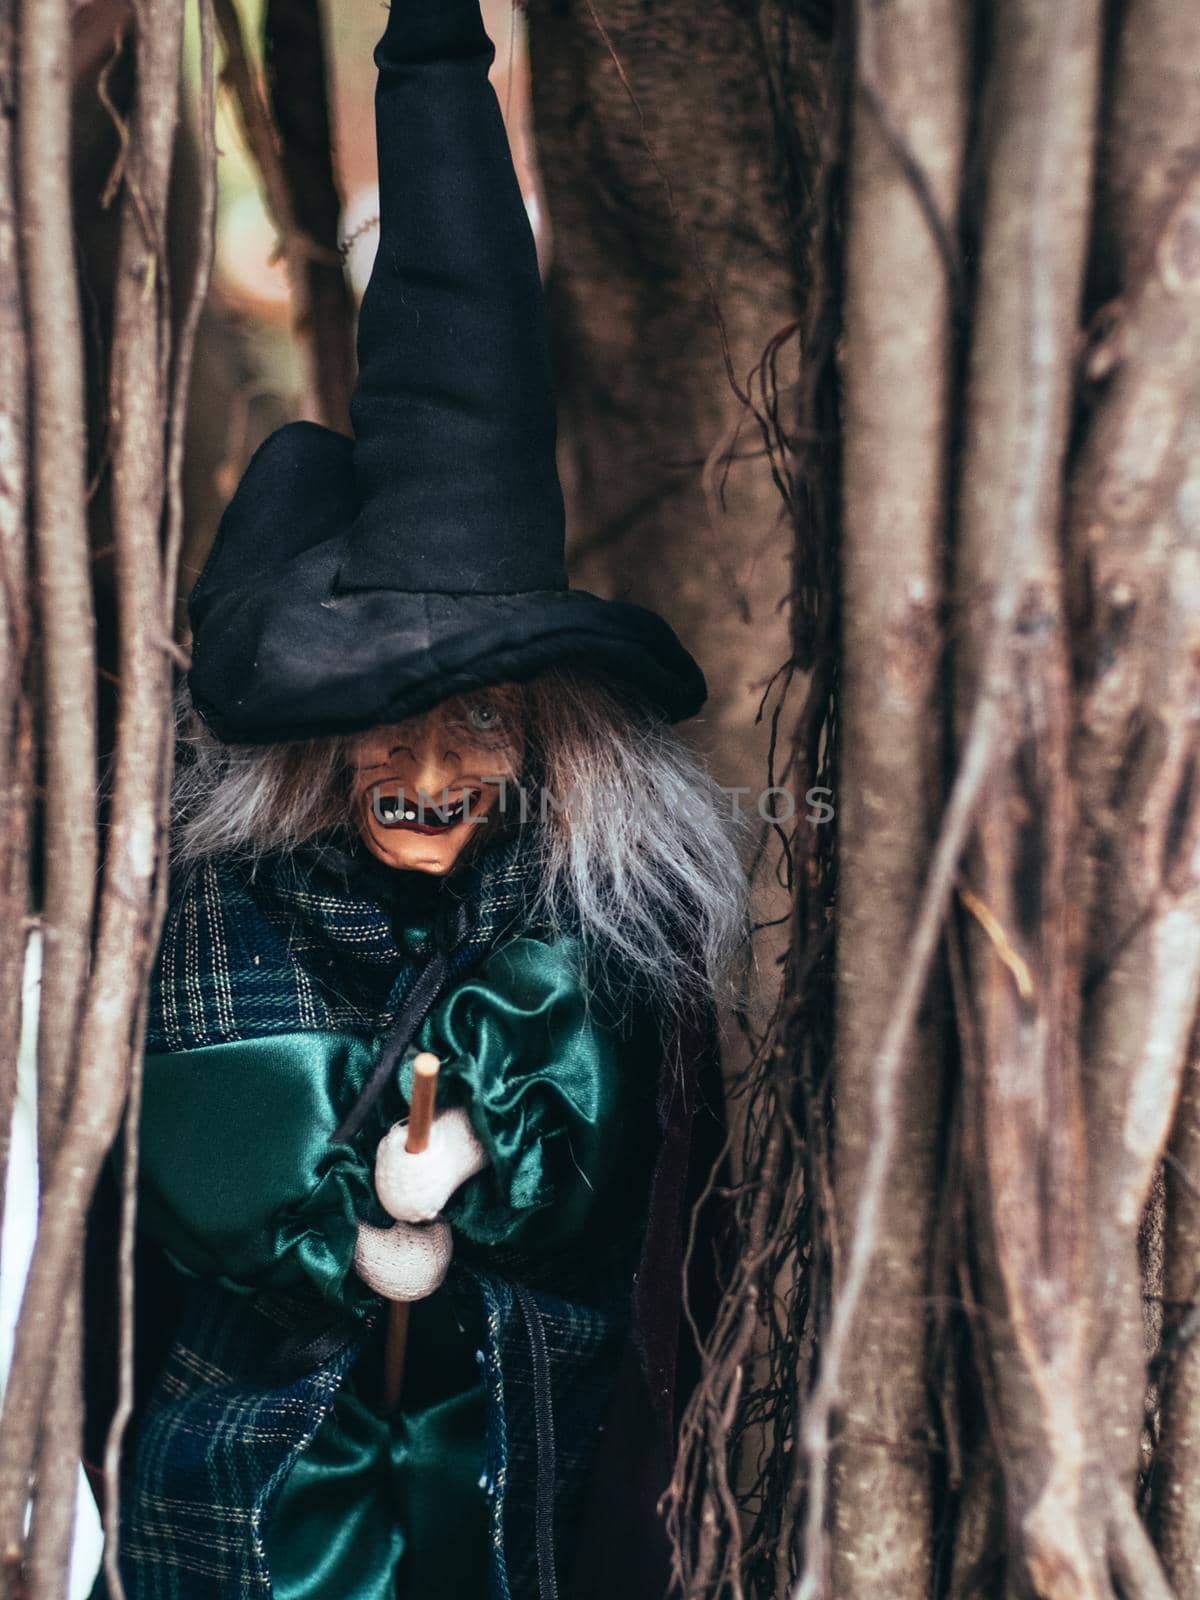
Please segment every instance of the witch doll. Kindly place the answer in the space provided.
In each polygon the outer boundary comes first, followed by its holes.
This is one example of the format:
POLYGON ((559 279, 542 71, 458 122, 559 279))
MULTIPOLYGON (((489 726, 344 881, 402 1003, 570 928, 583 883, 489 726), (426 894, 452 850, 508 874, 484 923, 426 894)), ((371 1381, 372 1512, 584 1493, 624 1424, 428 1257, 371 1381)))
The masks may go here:
POLYGON ((719 790, 669 729, 704 701, 702 674, 661 618, 567 588, 548 355, 535 253, 488 70, 493 55, 475 0, 395 0, 377 54, 381 238, 361 317, 352 439, 300 422, 270 436, 247 468, 191 600, 194 653, 181 715, 170 901, 150 999, 140 1137, 139 1304, 168 1334, 140 1344, 145 1383, 124 1448, 119 1568, 128 1600, 355 1600, 665 1594, 668 1580, 657 1501, 670 1474, 689 1200, 708 1176, 720 1120, 711 1080, 713 997, 743 937, 744 883, 719 790), (441 1066, 428 1147, 414 1154, 406 1128, 419 1056, 441 1066), (410 1308, 397 1394, 396 1305, 410 1308))

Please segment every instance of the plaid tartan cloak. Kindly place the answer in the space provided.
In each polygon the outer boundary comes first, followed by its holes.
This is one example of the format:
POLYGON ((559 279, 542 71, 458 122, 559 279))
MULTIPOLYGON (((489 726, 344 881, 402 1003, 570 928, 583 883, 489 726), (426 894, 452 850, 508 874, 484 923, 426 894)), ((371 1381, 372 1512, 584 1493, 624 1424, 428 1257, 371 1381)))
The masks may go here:
MULTIPOLYGON (((687 1138, 695 1101, 677 1069, 658 1103, 665 1155, 655 1175, 644 1260, 655 1276, 637 1295, 636 1360, 628 1358, 628 1304, 581 1295, 579 1286, 596 1280, 595 1261, 526 1262, 515 1256, 454 1266, 447 1291, 482 1298, 485 1335, 480 1356, 487 1396, 487 1486, 491 1507, 491 1600, 552 1600, 563 1583, 619 1366, 628 1392, 616 1411, 634 1415, 611 1432, 642 1457, 636 1470, 621 1460, 611 1463, 600 1499, 649 1483, 630 1515, 623 1556, 624 1592, 649 1599, 665 1592, 662 1533, 653 1506, 669 1458, 687 1138)), ((126 1440, 120 1564, 128 1600, 244 1600, 271 1594, 263 1540, 274 1500, 293 1464, 315 1435, 382 1307, 338 1321, 316 1296, 232 1293, 212 1283, 188 1281, 177 1326, 126 1440)), ((378 1029, 394 1015, 420 971, 420 957, 396 945, 386 911, 346 870, 346 861, 327 851, 317 858, 273 860, 253 874, 233 863, 207 863, 174 887, 152 990, 147 1048, 170 1050, 301 1027, 378 1029)), ((522 924, 529 854, 519 839, 490 851, 465 877, 466 928, 449 960, 456 979, 522 924)), ((107 1341, 92 1326, 89 1434, 95 1439, 104 1425, 107 1341)), ((630 1241, 614 1241, 614 1254, 630 1261, 630 1241)), ((142 1301, 159 1295, 143 1280, 142 1301)))

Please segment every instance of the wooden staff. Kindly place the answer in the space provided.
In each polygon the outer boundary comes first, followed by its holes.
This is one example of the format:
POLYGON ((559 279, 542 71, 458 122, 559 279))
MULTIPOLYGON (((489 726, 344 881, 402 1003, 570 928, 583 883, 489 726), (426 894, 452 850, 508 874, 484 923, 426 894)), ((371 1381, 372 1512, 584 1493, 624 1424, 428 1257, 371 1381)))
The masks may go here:
MULTIPOLYGON (((422 1052, 415 1057, 412 1096, 405 1148, 409 1154, 424 1153, 429 1143, 435 1109, 440 1062, 432 1052, 422 1052)), ((403 1384, 410 1306, 409 1302, 391 1302, 389 1306, 384 1376, 385 1407, 390 1412, 398 1404, 403 1384)))

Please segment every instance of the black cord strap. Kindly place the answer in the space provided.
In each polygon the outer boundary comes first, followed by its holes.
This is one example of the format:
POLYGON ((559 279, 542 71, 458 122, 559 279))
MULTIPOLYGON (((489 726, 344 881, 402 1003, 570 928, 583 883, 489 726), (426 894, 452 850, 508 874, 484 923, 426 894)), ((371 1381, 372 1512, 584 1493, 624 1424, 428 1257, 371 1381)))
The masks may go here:
POLYGON ((449 903, 448 914, 438 927, 435 951, 417 977, 383 1045, 378 1062, 351 1109, 333 1134, 331 1143, 348 1144, 357 1137, 393 1077, 397 1067, 446 983, 453 955, 463 947, 470 923, 470 913, 466 901, 456 900, 449 903))

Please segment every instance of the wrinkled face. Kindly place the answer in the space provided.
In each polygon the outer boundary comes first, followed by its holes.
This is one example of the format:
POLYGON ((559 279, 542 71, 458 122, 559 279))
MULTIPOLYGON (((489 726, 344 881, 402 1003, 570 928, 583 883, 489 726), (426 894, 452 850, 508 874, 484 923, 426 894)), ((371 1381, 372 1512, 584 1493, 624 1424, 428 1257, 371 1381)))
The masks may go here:
POLYGON ((502 779, 518 775, 524 748, 520 690, 509 684, 459 696, 400 724, 372 730, 357 741, 352 758, 355 822, 366 845, 379 860, 396 869, 446 875, 479 829, 494 825, 502 779))

